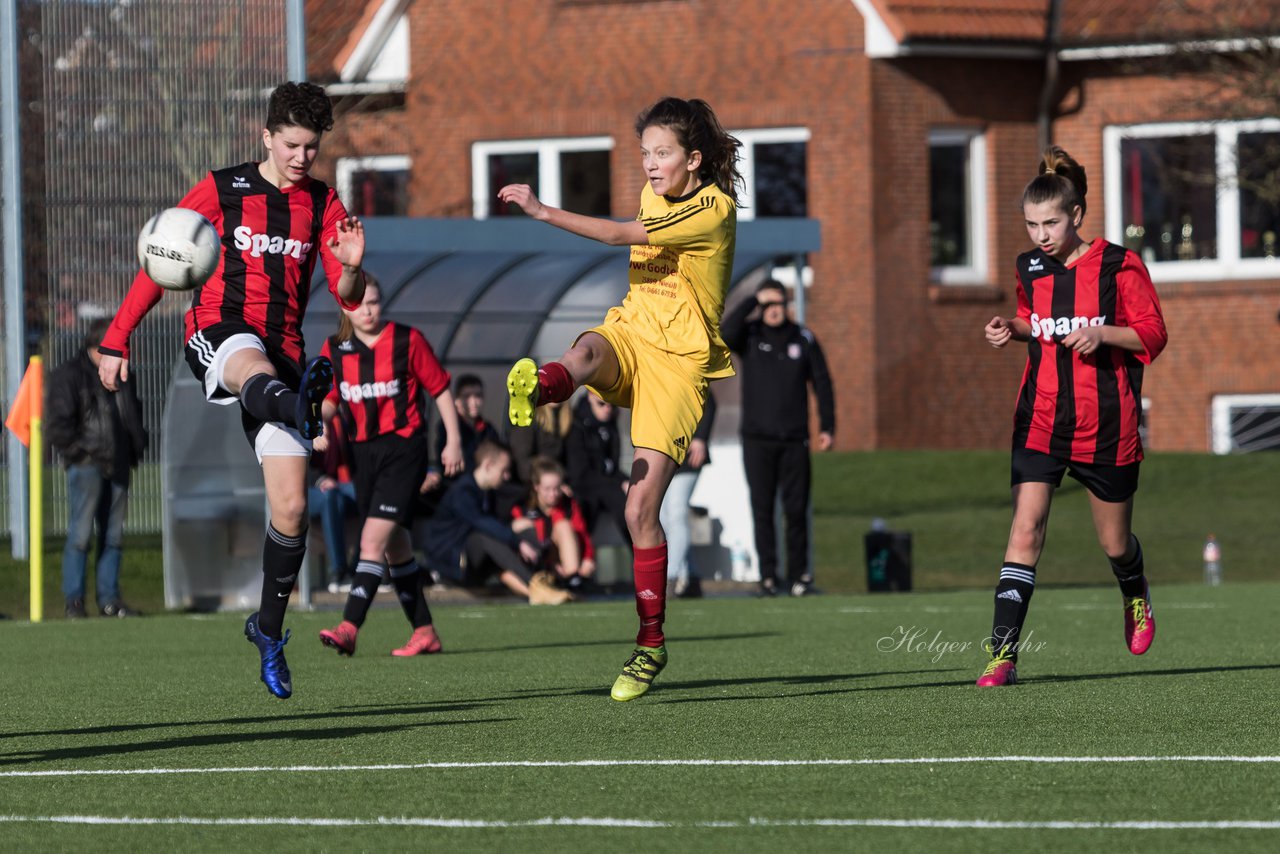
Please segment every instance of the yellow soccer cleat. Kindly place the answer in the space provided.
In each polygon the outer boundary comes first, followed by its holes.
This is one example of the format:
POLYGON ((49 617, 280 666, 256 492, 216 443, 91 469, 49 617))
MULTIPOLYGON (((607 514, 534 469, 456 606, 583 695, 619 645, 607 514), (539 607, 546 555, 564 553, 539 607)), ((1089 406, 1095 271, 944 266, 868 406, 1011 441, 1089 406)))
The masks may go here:
POLYGON ((520 427, 531 426, 534 408, 537 404, 538 386, 538 371, 536 363, 531 358, 522 358, 515 363, 508 374, 507 385, 509 396, 509 418, 512 425, 520 427))
POLYGON ((621 674, 612 686, 611 697, 617 701, 628 701, 639 697, 648 691, 654 679, 668 663, 667 651, 664 645, 656 648, 637 646, 623 668, 621 674))

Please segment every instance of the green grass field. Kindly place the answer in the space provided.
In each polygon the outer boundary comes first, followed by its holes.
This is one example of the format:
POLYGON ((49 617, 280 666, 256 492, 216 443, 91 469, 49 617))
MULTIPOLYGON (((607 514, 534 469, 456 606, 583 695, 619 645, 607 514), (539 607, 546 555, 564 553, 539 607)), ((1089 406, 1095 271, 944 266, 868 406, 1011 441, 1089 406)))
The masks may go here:
MULTIPOLYGON (((884 517, 892 528, 913 533, 915 589, 927 591, 992 588, 1010 526, 1007 452, 882 451, 873 453, 841 453, 815 456, 813 498, 814 560, 818 582, 824 591, 854 593, 866 590, 862 538, 874 517, 884 517)), ((1150 574, 1159 581, 1191 582, 1200 579, 1203 539, 1213 532, 1221 543, 1227 580, 1280 580, 1275 518, 1276 484, 1280 482, 1280 453, 1225 456, 1151 453, 1143 466, 1133 525, 1143 541, 1150 574)), ((1096 544, 1085 491, 1069 478, 1055 500, 1049 526, 1047 551, 1039 566, 1041 580, 1061 584, 1096 584, 1111 580, 1109 570, 1096 544)), ((128 602, 151 614, 164 609, 160 535, 134 534, 128 537, 121 587, 128 602)), ((27 563, 10 559, 7 541, 0 539, 0 612, 24 620, 28 615, 27 563)), ((46 539, 44 591, 46 618, 61 618, 60 566, 61 538, 46 539)))
POLYGON ((258 683, 256 651, 240 636, 243 615, 159 616, 138 620, 0 624, 6 675, 0 722, 0 850, 327 850, 978 851, 1275 851, 1280 834, 1280 746, 1275 721, 1280 658, 1271 631, 1280 584, 1230 582, 1219 588, 1170 583, 1154 589, 1158 636, 1150 653, 1135 659, 1123 646, 1119 597, 1113 587, 1041 587, 1028 620, 1036 647, 1023 654, 1018 687, 982 691, 971 685, 984 661, 976 646, 990 626, 991 593, 975 591, 767 600, 732 598, 672 603, 667 624, 672 662, 649 695, 626 705, 610 701, 607 690, 628 651, 636 617, 628 601, 588 602, 551 610, 505 605, 437 607, 436 622, 447 646, 443 655, 401 661, 387 655, 408 633, 398 608, 375 608, 353 659, 341 659, 315 639, 336 614, 290 614, 294 698, 281 703, 258 683))

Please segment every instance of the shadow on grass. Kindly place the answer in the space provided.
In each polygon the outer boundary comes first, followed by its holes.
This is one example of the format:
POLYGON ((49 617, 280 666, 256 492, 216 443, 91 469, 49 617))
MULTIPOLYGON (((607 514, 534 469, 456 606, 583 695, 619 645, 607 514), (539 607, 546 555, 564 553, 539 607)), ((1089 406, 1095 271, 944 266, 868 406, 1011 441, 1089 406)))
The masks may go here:
MULTIPOLYGON (((608 645, 614 645, 624 649, 628 643, 625 636, 598 640, 575 640, 555 642, 520 644, 490 647, 473 647, 460 650, 446 649, 442 654, 449 656, 480 653, 511 652, 560 648, 569 648, 608 645)), ((680 644, 716 641, 736 641, 776 637, 780 634, 776 632, 751 632, 748 633, 725 634, 706 636, 681 636, 677 639, 680 644)))
MULTIPOLYGON (((330 711, 278 715, 164 722, 146 722, 88 727, 5 733, 0 733, 0 739, 32 737, 96 735, 178 727, 216 726, 242 726, 293 721, 312 721, 336 718, 349 718, 355 715, 374 717, 413 714, 433 714, 471 711, 481 708, 481 703, 451 701, 437 703, 354 706, 342 706, 330 711)), ((0 754, 1 763, 6 754, 0 754)))
POLYGON ((218 733, 128 744, 110 745, 95 745, 37 750, 17 751, 7 754, 0 754, 0 766, 109 757, 139 753, 256 742, 268 743, 292 740, 340 740, 373 733, 382 734, 458 724, 506 723, 517 719, 511 718, 488 718, 457 721, 426 721, 420 723, 370 727, 348 727, 325 729, 284 730, 255 733, 218 733))

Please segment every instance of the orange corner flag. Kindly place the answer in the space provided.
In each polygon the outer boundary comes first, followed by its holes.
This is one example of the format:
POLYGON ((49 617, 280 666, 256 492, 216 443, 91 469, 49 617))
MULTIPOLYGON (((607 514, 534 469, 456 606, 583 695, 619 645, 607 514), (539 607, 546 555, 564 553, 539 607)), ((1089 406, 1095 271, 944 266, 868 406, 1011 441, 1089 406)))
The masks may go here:
POLYGON ((40 357, 32 357, 20 383, 14 403, 4 425, 14 433, 23 444, 29 447, 32 422, 42 420, 43 395, 42 364, 40 357))

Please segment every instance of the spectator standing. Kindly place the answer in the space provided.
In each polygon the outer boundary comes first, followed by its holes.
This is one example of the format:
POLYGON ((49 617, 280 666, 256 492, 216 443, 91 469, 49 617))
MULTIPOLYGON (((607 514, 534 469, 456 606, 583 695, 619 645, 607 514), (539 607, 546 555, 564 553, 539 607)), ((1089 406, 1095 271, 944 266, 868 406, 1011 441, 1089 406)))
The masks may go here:
POLYGON ((312 515, 320 517, 328 560, 326 582, 331 593, 339 592, 340 585, 349 584, 352 574, 346 536, 346 520, 356 513, 357 507, 354 483, 352 479, 348 444, 339 418, 333 418, 326 421, 324 434, 328 445, 322 453, 312 453, 311 466, 315 476, 308 493, 308 504, 312 515))
POLYGON ((617 424, 617 408, 597 395, 594 391, 590 391, 574 405, 574 420, 568 435, 565 449, 569 484, 583 512, 590 529, 595 533, 602 517, 610 518, 620 534, 630 542, 625 513, 629 480, 620 467, 621 439, 617 424))
POLYGON ((788 318, 786 286, 769 279, 758 288, 754 300, 747 299, 725 315, 721 324, 724 341, 740 358, 742 401, 741 430, 744 465, 749 490, 756 548, 760 567, 760 593, 769 597, 776 594, 778 579, 777 550, 774 517, 775 500, 780 496, 785 520, 786 570, 792 596, 811 593, 813 580, 809 567, 808 513, 810 504, 811 468, 809 440, 809 388, 816 396, 819 417, 818 450, 826 452, 833 446, 835 411, 832 383, 821 347, 811 331, 788 318))
POLYGON ((96 527, 96 600, 101 615, 118 617, 137 616, 138 612, 122 601, 119 586, 125 520, 132 470, 137 466, 148 443, 141 407, 132 382, 122 380, 114 392, 107 391, 98 379, 98 366, 102 358, 97 348, 111 321, 104 319, 91 323, 79 352, 50 373, 46 386, 45 432, 51 446, 59 452, 67 469, 68 528, 62 563, 63 589, 67 618, 85 618, 85 589, 89 549, 96 527))
POLYGON ((691 441, 685 461, 677 470, 664 497, 660 512, 660 520, 667 537, 669 569, 675 598, 698 598, 702 596, 701 580, 696 568, 689 559, 691 542, 689 515, 690 501, 702 468, 709 463, 709 442, 717 406, 713 395, 708 394, 703 414, 691 441))

